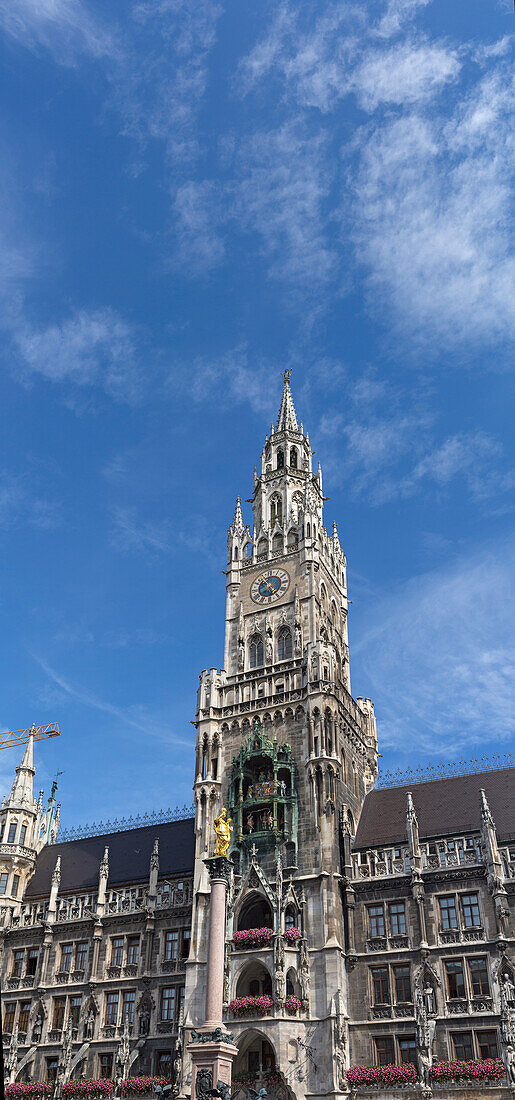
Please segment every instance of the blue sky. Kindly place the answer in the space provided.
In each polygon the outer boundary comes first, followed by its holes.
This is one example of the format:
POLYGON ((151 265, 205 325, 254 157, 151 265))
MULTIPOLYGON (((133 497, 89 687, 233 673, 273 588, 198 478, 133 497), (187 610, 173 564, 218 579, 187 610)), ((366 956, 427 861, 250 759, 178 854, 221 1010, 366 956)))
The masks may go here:
MULTIPOLYGON (((4 730, 58 720, 63 736, 37 747, 38 776, 46 787, 59 767, 64 825, 191 802, 194 699, 200 670, 222 661, 226 535, 236 495, 249 496, 252 470, 280 397, 280 370, 290 367, 295 405, 323 465, 327 524, 337 519, 349 566, 352 693, 374 698, 385 768, 508 750, 513 740, 513 616, 510 596, 515 558, 513 438, 514 262, 510 241, 513 164, 513 3, 413 0, 229 3, 222 0, 146 0, 108 5, 77 0, 0 0, 2 38, 0 315, 2 327, 0 529, 3 559, 0 724, 4 730)), ((0 777, 7 784, 18 753, 3 753, 0 777)))

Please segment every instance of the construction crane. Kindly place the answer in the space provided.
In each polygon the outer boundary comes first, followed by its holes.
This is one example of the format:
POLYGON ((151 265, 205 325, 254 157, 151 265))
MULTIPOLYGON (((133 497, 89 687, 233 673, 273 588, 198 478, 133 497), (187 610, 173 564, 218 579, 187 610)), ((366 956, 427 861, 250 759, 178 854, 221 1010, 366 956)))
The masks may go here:
POLYGON ((60 736, 60 730, 57 723, 48 723, 50 724, 39 726, 34 725, 27 729, 0 733, 0 749, 3 749, 20 745, 27 744, 32 736, 34 741, 39 741, 53 737, 60 736))

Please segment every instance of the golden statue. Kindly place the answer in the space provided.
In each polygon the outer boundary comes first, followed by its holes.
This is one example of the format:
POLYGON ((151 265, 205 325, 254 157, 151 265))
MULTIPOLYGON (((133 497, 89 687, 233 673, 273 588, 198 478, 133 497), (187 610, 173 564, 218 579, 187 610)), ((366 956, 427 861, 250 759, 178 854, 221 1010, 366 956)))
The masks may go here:
POLYGON ((216 837, 216 844, 214 852, 215 857, 221 856, 226 857, 229 846, 232 829, 231 823, 231 819, 227 819, 227 809, 222 805, 219 815, 214 820, 214 826, 216 837))

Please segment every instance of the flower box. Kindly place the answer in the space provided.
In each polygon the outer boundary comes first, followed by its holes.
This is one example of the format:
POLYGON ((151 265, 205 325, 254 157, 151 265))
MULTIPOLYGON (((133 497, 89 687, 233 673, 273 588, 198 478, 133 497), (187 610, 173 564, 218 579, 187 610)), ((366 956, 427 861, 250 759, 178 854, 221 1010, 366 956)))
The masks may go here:
POLYGON ((347 1074, 349 1086, 354 1089, 363 1086, 384 1087, 416 1084, 419 1076, 415 1067, 411 1062, 403 1065, 365 1066, 354 1066, 349 1069, 347 1074))
POLYGON ((284 930, 283 936, 289 945, 294 946, 297 944, 302 937, 301 931, 297 928, 293 926, 289 926, 284 930))
POLYGON ((145 1095, 151 1095, 153 1086, 163 1086, 169 1082, 169 1079, 165 1077, 153 1077, 144 1075, 140 1077, 129 1077, 122 1082, 122 1096, 145 1095))
POLYGON ((6 1098, 24 1100, 38 1100, 41 1098, 50 1096, 52 1092, 52 1085, 48 1083, 33 1081, 34 1082, 8 1084, 5 1090, 6 1098))
POLYGON ((231 1013, 237 1016, 260 1015, 264 1015, 269 1014, 273 1006, 273 999, 268 995, 264 995, 238 997, 234 999, 229 1003, 228 1008, 231 1013))
POLYGON ((270 945, 274 935, 273 929, 266 927, 257 928, 233 932, 233 943, 236 948, 246 948, 265 947, 270 945))
POLYGON ((83 1079, 67 1081, 63 1086, 63 1097, 69 1100, 73 1098, 88 1098, 88 1100, 93 1100, 93 1098, 108 1097, 112 1095, 114 1087, 113 1080, 104 1078, 98 1079, 83 1079))
POLYGON ((288 995, 285 1000, 285 1007, 286 1011, 290 1014, 296 1014, 301 1008, 301 1002, 300 998, 295 995, 288 995))
POLYGON ((486 1080, 496 1082, 502 1079, 505 1074, 505 1067, 500 1059, 487 1059, 483 1060, 440 1062, 435 1062, 431 1068, 430 1075, 433 1083, 450 1083, 454 1082, 486 1080))

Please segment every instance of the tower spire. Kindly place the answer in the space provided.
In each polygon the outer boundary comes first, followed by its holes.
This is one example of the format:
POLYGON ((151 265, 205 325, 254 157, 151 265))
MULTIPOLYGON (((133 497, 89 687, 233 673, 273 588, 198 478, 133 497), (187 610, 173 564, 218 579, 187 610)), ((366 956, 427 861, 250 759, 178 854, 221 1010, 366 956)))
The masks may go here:
POLYGON ((285 370, 282 374, 284 384, 282 397, 277 424, 276 431, 280 431, 289 429, 297 431, 298 427, 295 410, 290 388, 291 370, 285 370))
POLYGON ((21 763, 16 767, 16 775, 10 793, 9 802, 17 804, 23 804, 28 803, 32 804, 33 800, 33 778, 35 774, 35 770, 33 764, 33 736, 31 732, 21 763))
POLYGON ((232 526, 234 530, 240 532, 244 529, 242 513, 241 506, 241 498, 238 496, 236 501, 235 512, 232 526))

